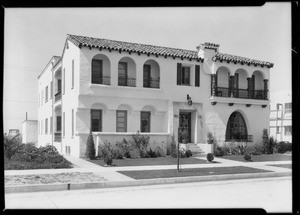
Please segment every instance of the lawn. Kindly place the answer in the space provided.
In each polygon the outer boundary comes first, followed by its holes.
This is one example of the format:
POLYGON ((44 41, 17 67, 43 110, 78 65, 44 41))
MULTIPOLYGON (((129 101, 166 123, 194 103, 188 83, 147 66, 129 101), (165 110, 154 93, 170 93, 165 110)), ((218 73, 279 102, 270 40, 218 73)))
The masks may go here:
MULTIPOLYGON (((127 159, 129 158, 123 159, 114 159, 113 161, 113 165, 116 166, 143 166, 162 165, 176 165, 177 163, 177 158, 169 157, 159 157, 157 158, 147 158, 127 159)), ((190 157, 188 158, 180 158, 180 164, 204 164, 211 163, 206 160, 205 158, 201 159, 199 159, 190 157)), ((93 163, 101 166, 105 166, 103 159, 99 159, 95 160, 87 160, 93 163)))
POLYGON ((190 168, 182 169, 181 172, 177 172, 177 169, 158 170, 128 171, 117 171, 120 173, 135 179, 144 179, 165 178, 179 177, 200 176, 215 175, 230 174, 251 173, 273 172, 264 170, 241 166, 236 166, 234 167, 224 167, 202 168, 190 168))
MULTIPOLYGON (((277 154, 263 154, 261 155, 251 155, 251 158, 253 162, 257 162, 272 161, 291 161, 291 155, 277 154)), ((218 158, 233 160, 235 161, 248 162, 244 159, 244 155, 228 155, 224 156, 218 158)))
POLYGON ((290 164, 277 164, 273 165, 269 165, 267 166, 272 166, 285 168, 292 169, 292 165, 290 164))

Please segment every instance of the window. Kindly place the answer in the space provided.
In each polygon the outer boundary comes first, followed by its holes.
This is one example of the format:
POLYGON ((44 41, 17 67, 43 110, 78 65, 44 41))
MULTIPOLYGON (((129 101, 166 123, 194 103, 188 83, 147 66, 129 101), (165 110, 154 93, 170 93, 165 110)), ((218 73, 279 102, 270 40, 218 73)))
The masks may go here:
POLYGON ((72 61, 72 88, 71 89, 75 88, 74 87, 74 58, 72 61))
POLYGON ((41 122, 41 136, 43 133, 44 124, 42 123, 44 123, 42 119, 41 122))
POLYGON ((53 82, 51 80, 50 87, 50 99, 52 99, 53 95, 53 82))
POLYGON ((58 88, 57 92, 61 92, 61 82, 62 84, 61 79, 57 79, 57 90, 58 88))
POLYGON ((72 137, 74 137, 74 109, 72 109, 72 137))
POLYGON ((233 112, 230 117, 227 124, 226 133, 226 141, 234 140, 239 141, 244 141, 248 140, 248 137, 246 124, 243 116, 238 112, 233 112))
POLYGON ((190 67, 182 67, 182 74, 181 72, 182 78, 182 85, 190 85, 190 67))
POLYGON ((149 65, 145 64, 143 67, 143 87, 151 87, 151 65, 149 65))
POLYGON ((54 118, 50 117, 50 133, 52 133, 53 129, 53 119, 54 118))
POLYGON ((97 110, 93 109, 95 110, 91 110, 91 131, 100 132, 102 132, 102 110, 97 110))
POLYGON ((117 113, 117 117, 116 121, 118 122, 116 122, 117 126, 116 131, 119 132, 127 132, 127 111, 123 110, 117 110, 116 115, 117 113))
POLYGON ((292 103, 287 103, 283 104, 285 105, 285 113, 291 113, 292 111, 292 103))
POLYGON ((56 131, 60 132, 61 130, 61 116, 57 116, 56 119, 56 131))
POLYGON ((127 62, 119 62, 118 67, 118 85, 121 86, 127 86, 127 62))
POLYGON ((285 135, 292 135, 292 126, 286 126, 284 127, 285 131, 285 135))
POLYGON ((92 83, 97 84, 103 84, 103 61, 98 59, 93 59, 92 62, 92 83))
POLYGON ((45 134, 49 133, 48 132, 48 118, 46 118, 45 121, 45 134))
POLYGON ((276 133, 278 134, 282 133, 280 131, 280 126, 276 126, 276 133))
POLYGON ((65 94, 65 68, 63 71, 63 94, 65 94))
POLYGON ((141 129, 140 127, 141 132, 150 132, 150 120, 151 112, 141 111, 141 129))
POLYGON ((65 112, 63 112, 63 138, 65 135, 65 112))
POLYGON ((45 104, 48 100, 48 86, 46 86, 45 91, 45 104))

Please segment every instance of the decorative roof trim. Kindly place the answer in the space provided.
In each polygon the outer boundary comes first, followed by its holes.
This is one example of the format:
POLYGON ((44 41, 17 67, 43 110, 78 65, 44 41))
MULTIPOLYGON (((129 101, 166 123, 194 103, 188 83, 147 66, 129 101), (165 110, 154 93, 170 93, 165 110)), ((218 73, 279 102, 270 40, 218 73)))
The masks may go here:
POLYGON ((204 59, 198 57, 198 53, 195 51, 173 48, 163 47, 159 46, 149 45, 134 43, 119 41, 104 39, 95 38, 82 36, 70 35, 68 34, 67 40, 69 40, 81 49, 83 46, 91 48, 99 48, 101 52, 101 49, 106 49, 110 51, 115 50, 120 53, 123 51, 130 53, 134 52, 140 55, 140 54, 153 55, 157 57, 162 56, 166 58, 169 57, 184 59, 192 60, 199 60, 204 61, 204 59))
POLYGON ((258 65, 263 67, 266 66, 267 68, 271 68, 275 65, 273 63, 264 61, 256 60, 243 57, 233 55, 222 53, 218 53, 211 59, 216 62, 217 61, 221 61, 219 62, 225 61, 228 63, 230 62, 243 64, 258 66, 258 65))

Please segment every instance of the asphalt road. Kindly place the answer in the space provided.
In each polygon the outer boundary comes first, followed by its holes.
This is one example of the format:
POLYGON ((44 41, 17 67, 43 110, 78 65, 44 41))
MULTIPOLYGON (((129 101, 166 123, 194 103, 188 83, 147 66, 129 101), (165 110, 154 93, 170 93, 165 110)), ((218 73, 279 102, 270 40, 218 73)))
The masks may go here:
POLYGON ((47 192, 5 194, 5 208, 10 209, 27 209, 32 208, 36 209, 55 208, 63 209, 96 208, 262 208, 269 212, 292 212, 292 184, 291 177, 276 177, 274 178, 266 178, 204 182, 146 186, 115 188, 109 188, 82 190, 59 191, 47 192))

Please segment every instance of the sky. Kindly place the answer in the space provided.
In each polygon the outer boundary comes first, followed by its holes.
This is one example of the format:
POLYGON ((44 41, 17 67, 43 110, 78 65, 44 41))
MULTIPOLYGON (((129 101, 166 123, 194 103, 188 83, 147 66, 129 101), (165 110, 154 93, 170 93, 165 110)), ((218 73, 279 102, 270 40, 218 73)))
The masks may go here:
POLYGON ((53 55, 61 56, 67 34, 71 34, 123 41, 194 50, 200 43, 209 42, 220 44, 219 52, 272 62, 274 66, 270 72, 270 91, 291 90, 291 4, 287 2, 272 2, 260 7, 184 7, 134 8, 11 8, 5 9, 4 36, 3 112, 4 132, 8 132, 8 129, 21 129, 21 125, 25 118, 26 111, 29 119, 37 119, 38 98, 37 85, 37 78, 53 55))

